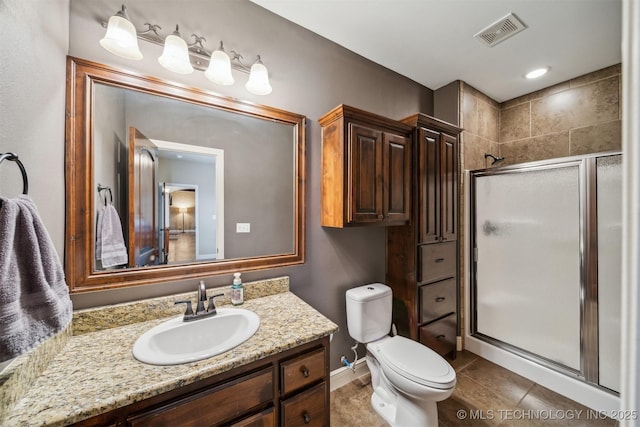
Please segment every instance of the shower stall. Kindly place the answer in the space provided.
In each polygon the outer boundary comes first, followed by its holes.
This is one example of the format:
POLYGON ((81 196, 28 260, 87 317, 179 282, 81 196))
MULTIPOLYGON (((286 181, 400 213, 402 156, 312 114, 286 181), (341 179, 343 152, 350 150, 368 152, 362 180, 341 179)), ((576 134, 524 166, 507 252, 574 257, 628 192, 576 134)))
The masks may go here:
POLYGON ((473 171, 469 175, 467 262, 469 269, 467 285, 468 305, 465 347, 491 360, 562 394, 597 410, 617 410, 620 379, 622 169, 621 154, 609 153, 473 171))

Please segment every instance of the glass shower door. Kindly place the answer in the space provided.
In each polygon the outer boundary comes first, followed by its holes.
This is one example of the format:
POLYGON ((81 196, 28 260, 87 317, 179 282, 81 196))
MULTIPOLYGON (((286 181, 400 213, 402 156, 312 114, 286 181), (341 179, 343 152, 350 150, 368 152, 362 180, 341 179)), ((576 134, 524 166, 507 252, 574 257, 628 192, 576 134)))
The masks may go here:
POLYGON ((475 332, 515 348, 524 350, 545 359, 579 372, 581 368, 581 209, 580 201, 582 168, 579 161, 522 170, 516 169, 495 174, 489 172, 474 176, 475 242, 475 332))
POLYGON ((622 155, 597 158, 597 187, 598 279, 598 314, 599 384, 615 391, 619 391, 620 387, 621 313, 620 315, 622 271, 621 267, 622 251, 622 155))

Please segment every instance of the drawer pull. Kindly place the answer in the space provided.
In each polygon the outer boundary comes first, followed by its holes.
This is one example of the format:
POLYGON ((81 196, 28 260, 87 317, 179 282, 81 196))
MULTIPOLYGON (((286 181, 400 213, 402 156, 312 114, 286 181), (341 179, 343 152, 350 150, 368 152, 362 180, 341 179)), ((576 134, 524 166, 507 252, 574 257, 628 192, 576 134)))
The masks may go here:
POLYGON ((436 337, 436 341, 437 340, 441 341, 445 339, 445 335, 441 335, 443 334, 439 335, 436 337))
POLYGON ((436 302, 441 302, 445 301, 445 297, 438 297, 436 298, 435 299, 436 302))
POLYGON ((311 417, 309 413, 305 411, 302 416, 305 424, 309 424, 311 421, 311 417))
POLYGON ((435 258, 435 263, 440 263, 445 261, 445 258, 437 258, 436 260, 435 258))
POLYGON ((310 373, 309 369, 304 366, 303 365, 300 369, 301 372, 304 377, 307 378, 309 377, 310 373))

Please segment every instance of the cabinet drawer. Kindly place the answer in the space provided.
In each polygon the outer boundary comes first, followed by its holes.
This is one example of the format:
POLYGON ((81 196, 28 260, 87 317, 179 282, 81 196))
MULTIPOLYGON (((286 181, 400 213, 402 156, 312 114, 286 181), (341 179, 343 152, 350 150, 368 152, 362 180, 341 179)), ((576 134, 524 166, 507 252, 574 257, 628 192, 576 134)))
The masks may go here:
POLYGON ((222 385, 173 402, 161 407, 127 419, 130 426, 137 427, 156 426, 163 425, 167 426, 198 427, 215 425, 240 416, 256 406, 273 400, 273 372, 270 367, 222 385))
POLYGON ((314 387, 291 398, 286 400, 281 403, 281 427, 310 426, 328 426, 328 422, 327 418, 328 410, 326 396, 326 383, 321 383, 314 387))
POLYGON ((421 343, 436 351, 439 355, 444 355, 456 349, 456 334, 457 316, 455 313, 442 319, 421 327, 419 329, 419 339, 421 343))
POLYGON ((300 356, 280 364, 281 386, 281 394, 284 395, 302 388, 324 377, 325 373, 325 350, 322 348, 317 350, 300 356))
POLYGON ((232 427, 276 427, 275 413, 274 409, 271 408, 263 412, 244 419, 235 423, 230 426, 232 427))
POLYGON ((456 279, 453 278, 421 286, 419 289, 420 299, 420 323, 426 323, 448 314, 456 312, 456 279))
POLYGON ((440 243, 419 246, 419 253, 420 265, 418 282, 428 282, 451 277, 456 275, 456 242, 440 243))

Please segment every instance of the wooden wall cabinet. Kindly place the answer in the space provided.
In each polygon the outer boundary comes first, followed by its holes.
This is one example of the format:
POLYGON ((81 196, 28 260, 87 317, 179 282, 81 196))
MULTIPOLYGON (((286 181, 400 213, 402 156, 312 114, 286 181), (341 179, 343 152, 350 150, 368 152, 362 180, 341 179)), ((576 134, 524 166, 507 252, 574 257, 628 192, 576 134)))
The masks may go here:
POLYGON ((338 227, 369 225, 401 225, 409 223, 411 204, 411 172, 412 130, 411 126, 393 120, 344 105, 340 105, 319 119, 322 130, 322 155, 321 226, 338 227))
POLYGON ((455 355, 458 312, 458 243, 457 239, 458 219, 458 176, 459 170, 458 137, 461 129, 453 125, 423 114, 417 114, 401 120, 414 128, 413 170, 412 174, 414 207, 410 223, 402 227, 391 227, 387 229, 387 266, 386 282, 392 287, 394 296, 394 322, 401 334, 423 343, 441 354, 455 355))
POLYGON ((194 427, 221 426, 246 427, 268 427, 304 425, 323 427, 329 426, 329 338, 325 337, 315 341, 233 370, 157 396, 105 413, 75 424, 79 427, 111 425, 133 427, 169 426, 194 427))

